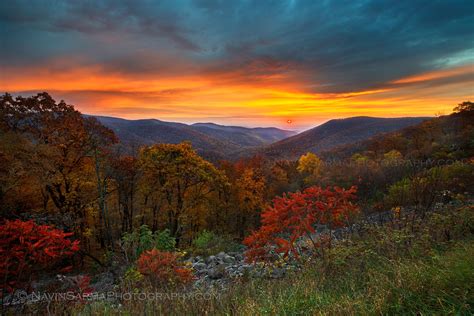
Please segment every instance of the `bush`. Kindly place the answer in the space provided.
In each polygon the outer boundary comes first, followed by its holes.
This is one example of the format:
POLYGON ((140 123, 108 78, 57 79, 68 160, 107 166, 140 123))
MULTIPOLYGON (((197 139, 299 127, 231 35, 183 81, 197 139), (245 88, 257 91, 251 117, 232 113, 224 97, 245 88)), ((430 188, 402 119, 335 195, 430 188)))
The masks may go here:
POLYGON ((194 255, 198 255, 205 256, 214 255, 220 252, 232 252, 239 251, 241 246, 237 243, 229 236, 221 236, 206 230, 201 231, 193 241, 192 244, 192 251, 194 255))
POLYGON ((47 225, 37 225, 32 220, 28 221, 23 221, 19 220, 11 221, 7 220, 4 224, 0 226, 0 281, 7 283, 2 285, 3 289, 11 290, 21 285, 22 281, 29 281, 33 275, 40 271, 51 269, 79 250, 79 241, 72 241, 68 239, 73 233, 66 233, 60 230, 47 225))
POLYGON ((171 235, 168 229, 162 231, 158 231, 152 232, 150 228, 146 225, 142 225, 139 229, 134 231, 130 233, 125 233, 122 238, 122 246, 129 259, 134 260, 140 256, 143 252, 147 250, 156 249, 164 251, 175 251, 176 239, 171 235))
POLYGON ((136 285, 138 283, 143 280, 143 275, 139 272, 135 266, 132 266, 126 271, 123 277, 123 280, 127 285, 132 286, 136 285))
POLYGON ((457 162, 449 165, 435 167, 420 173, 413 177, 407 177, 395 183, 389 187, 388 192, 385 198, 385 202, 389 207, 402 206, 407 206, 428 210, 433 206, 435 202, 440 201, 443 197, 443 191, 451 195, 462 194, 466 192, 472 192, 474 172, 474 165, 466 163, 457 162))
POLYGON ((286 194, 273 200, 273 206, 267 208, 262 214, 262 225, 259 230, 254 232, 244 240, 244 244, 250 248, 246 252, 248 260, 255 261, 272 261, 282 256, 287 257, 291 256, 298 259, 301 249, 298 243, 301 237, 309 239, 315 251, 324 253, 324 248, 331 245, 331 237, 326 235, 316 238, 315 225, 324 225, 332 230, 349 224, 351 219, 360 210, 352 202, 355 198, 356 187, 354 186, 347 190, 337 187, 324 189, 314 186, 299 192, 286 194))
POLYGON ((188 268, 183 264, 179 262, 179 255, 175 253, 157 250, 157 248, 143 252, 137 262, 138 271, 143 275, 155 286, 171 286, 181 284, 186 284, 193 280, 192 270, 188 268))

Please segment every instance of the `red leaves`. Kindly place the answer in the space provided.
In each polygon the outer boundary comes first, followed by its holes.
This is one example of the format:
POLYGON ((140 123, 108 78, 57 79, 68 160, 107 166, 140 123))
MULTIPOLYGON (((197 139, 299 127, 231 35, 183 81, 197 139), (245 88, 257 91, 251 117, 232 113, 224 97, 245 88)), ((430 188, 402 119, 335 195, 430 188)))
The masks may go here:
POLYGON ((358 212, 358 207, 350 202, 356 198, 355 193, 357 189, 354 186, 347 190, 338 187, 323 189, 320 187, 312 187, 308 188, 302 192, 291 193, 285 194, 281 197, 276 197, 273 201, 273 206, 268 207, 262 214, 261 228, 245 239, 244 244, 248 246, 247 257, 253 261, 261 260, 266 261, 272 258, 271 252, 284 253, 284 256, 293 255, 298 258, 297 244, 299 238, 316 233, 314 226, 318 224, 326 225, 332 229, 345 225, 352 216, 358 212))
POLYGON ((7 220, 4 224, 0 226, 0 280, 11 280, 7 282, 13 284, 22 279, 28 277, 33 273, 53 266, 63 259, 72 255, 79 250, 79 241, 72 241, 66 238, 73 235, 47 225, 37 225, 32 220, 28 221, 23 221, 19 220, 11 221, 7 220))
POLYGON ((178 254, 172 253, 173 252, 160 251, 156 249, 152 249, 141 254, 140 258, 137 261, 137 265, 139 272, 148 277, 153 284, 157 285, 184 284, 188 283, 194 279, 191 271, 178 261, 178 254))

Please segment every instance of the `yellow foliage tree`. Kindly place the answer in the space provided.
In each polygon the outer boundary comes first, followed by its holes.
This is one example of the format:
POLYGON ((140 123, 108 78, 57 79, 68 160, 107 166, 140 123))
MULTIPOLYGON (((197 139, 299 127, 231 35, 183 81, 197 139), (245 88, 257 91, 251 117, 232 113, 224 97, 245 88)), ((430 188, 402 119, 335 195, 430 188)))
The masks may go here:
POLYGON ((141 187, 150 190, 155 190, 157 194, 161 196, 163 201, 160 206, 160 213, 165 212, 167 223, 166 227, 170 230, 171 234, 178 239, 192 227, 193 213, 198 213, 203 216, 203 204, 207 203, 213 192, 217 191, 226 182, 224 174, 218 170, 209 162, 200 157, 193 149, 190 143, 185 142, 180 144, 159 144, 142 148, 139 157, 139 164, 143 174, 141 187))
POLYGON ((306 175, 305 180, 306 183, 312 183, 318 180, 321 174, 323 162, 318 156, 310 152, 304 155, 299 158, 298 163, 297 170, 302 174, 306 175))

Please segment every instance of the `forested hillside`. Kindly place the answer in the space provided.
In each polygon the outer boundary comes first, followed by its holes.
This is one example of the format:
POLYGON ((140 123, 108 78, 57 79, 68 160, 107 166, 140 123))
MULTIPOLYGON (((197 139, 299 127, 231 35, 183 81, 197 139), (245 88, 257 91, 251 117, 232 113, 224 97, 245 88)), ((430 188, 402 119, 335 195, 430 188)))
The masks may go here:
POLYGON ((282 140, 259 150, 259 153, 271 159, 295 159, 308 152, 319 153, 344 145, 365 140, 376 135, 401 129, 405 127, 415 125, 430 118, 422 117, 388 118, 362 117, 353 117, 344 119, 331 120, 321 125, 291 137, 282 140))
POLYGON ((188 125, 180 123, 162 121, 154 119, 129 120, 111 117, 95 116, 96 119, 104 125, 114 131, 121 142, 124 150, 131 154, 138 151, 139 146, 162 143, 177 144, 185 141, 189 141, 199 154, 204 157, 213 161, 235 157, 235 153, 244 149, 246 150, 271 143, 296 134, 295 132, 283 130, 275 128, 248 128, 233 126, 225 126, 208 123, 197 123, 192 125, 188 125))

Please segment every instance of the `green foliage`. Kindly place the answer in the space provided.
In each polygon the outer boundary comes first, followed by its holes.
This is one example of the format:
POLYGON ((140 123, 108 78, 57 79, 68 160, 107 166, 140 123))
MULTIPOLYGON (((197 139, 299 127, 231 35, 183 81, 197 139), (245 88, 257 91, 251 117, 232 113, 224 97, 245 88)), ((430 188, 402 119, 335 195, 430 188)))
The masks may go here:
POLYGON ((394 164, 400 161, 403 157, 401 153, 397 150, 391 150, 383 155, 383 162, 387 164, 394 164))
POLYGON ((205 230, 203 230, 198 236, 197 238, 193 240, 193 246, 196 248, 202 249, 206 248, 208 244, 212 241, 213 238, 215 238, 215 234, 209 231, 205 230))
POLYGON ((228 252, 239 251, 241 246, 228 236, 224 236, 218 235, 210 231, 204 230, 192 241, 192 251, 194 255, 200 255, 205 256, 214 255, 220 252, 228 252))
POLYGON ((441 200, 442 190, 454 196, 457 194, 472 193, 472 188, 474 184, 474 165, 469 163, 456 162, 449 165, 434 167, 413 177, 407 177, 391 185, 388 190, 385 200, 389 206, 413 206, 418 207, 423 206, 428 208, 436 201, 441 200))
MULTIPOLYGON (((438 167, 441 179, 441 185, 444 190, 449 190, 456 193, 462 193, 470 191, 472 192, 474 185, 474 164, 457 161, 455 163, 441 167, 438 167)), ((436 170, 431 170, 431 173, 436 173, 436 170)))
POLYGON ((153 249, 154 248, 164 251, 174 251, 176 243, 175 239, 170 233, 168 229, 162 231, 158 231, 152 232, 150 228, 146 225, 142 225, 139 229, 134 231, 130 233, 125 233, 122 238, 122 246, 125 252, 126 252, 130 259, 134 260, 140 256, 144 251, 153 249))
POLYGON ((155 232, 155 243, 154 248, 164 251, 173 251, 175 248, 176 242, 175 238, 171 236, 169 231, 170 230, 166 229, 164 230, 155 232))
POLYGON ((388 192, 386 199, 389 205, 394 206, 402 206, 407 205, 409 200, 410 195, 411 183, 409 178, 405 178, 390 186, 388 192))
POLYGON ((366 163, 371 159, 363 154, 357 153, 353 155, 352 154, 351 160, 355 162, 356 163, 362 164, 366 163))
POLYGON ((126 282, 128 284, 133 285, 143 280, 143 276, 138 270, 136 267, 132 266, 125 272, 124 277, 124 282, 126 282))

